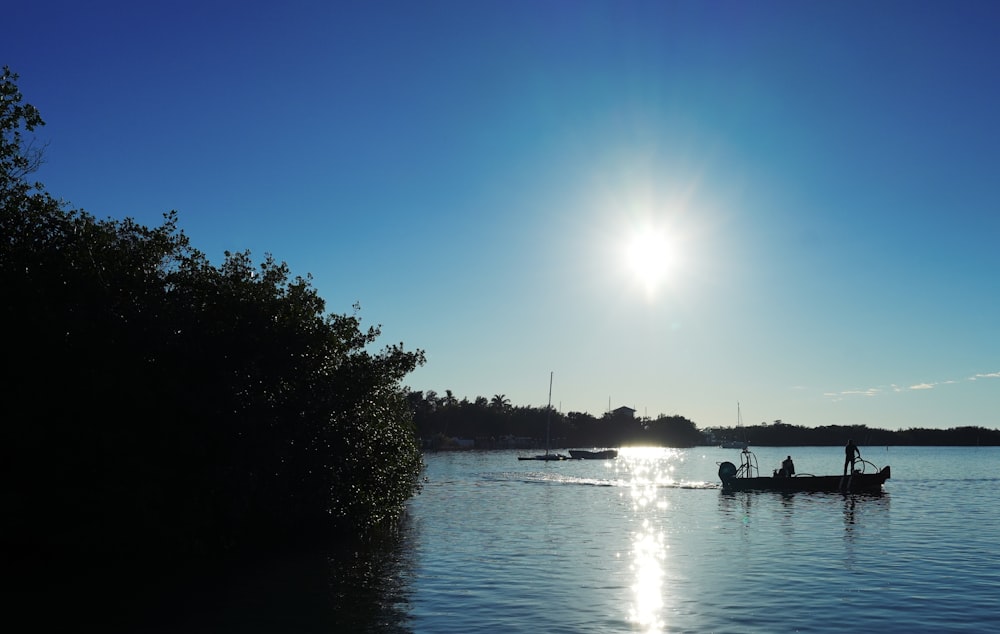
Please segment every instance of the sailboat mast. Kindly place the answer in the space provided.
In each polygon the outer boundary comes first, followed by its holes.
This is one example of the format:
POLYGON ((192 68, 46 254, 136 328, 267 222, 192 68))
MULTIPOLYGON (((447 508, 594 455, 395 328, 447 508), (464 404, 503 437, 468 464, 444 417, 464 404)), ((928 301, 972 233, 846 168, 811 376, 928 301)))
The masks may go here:
POLYGON ((742 433, 742 438, 741 442, 748 443, 747 438, 746 430, 742 426, 742 419, 739 400, 737 404, 738 406, 737 429, 737 434, 742 433))
POLYGON ((551 407, 552 387, 554 371, 550 371, 550 381, 548 401, 546 425, 546 455, 549 455, 550 439, 550 427, 551 407))

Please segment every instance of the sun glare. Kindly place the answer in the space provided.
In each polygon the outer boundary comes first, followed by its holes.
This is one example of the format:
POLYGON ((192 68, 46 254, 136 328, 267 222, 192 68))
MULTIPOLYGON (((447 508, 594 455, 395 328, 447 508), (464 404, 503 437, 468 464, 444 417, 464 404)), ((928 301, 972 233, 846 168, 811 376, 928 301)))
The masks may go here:
POLYGON ((649 295, 653 295, 665 284, 669 282, 677 261, 678 255, 676 245, 664 230, 647 228, 636 232, 627 243, 625 253, 627 266, 636 281, 649 295))

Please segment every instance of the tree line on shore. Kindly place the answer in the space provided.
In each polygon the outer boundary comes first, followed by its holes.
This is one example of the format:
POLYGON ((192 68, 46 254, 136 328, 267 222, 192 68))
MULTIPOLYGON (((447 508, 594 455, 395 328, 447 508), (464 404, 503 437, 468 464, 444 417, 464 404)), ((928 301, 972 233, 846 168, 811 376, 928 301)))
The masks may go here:
POLYGON ((623 408, 596 417, 588 413, 574 412, 563 413, 547 407, 513 406, 504 394, 458 399, 449 389, 442 395, 434 391, 410 391, 408 396, 418 434, 425 449, 486 448, 508 448, 528 446, 543 447, 548 425, 553 447, 603 447, 646 446, 689 447, 739 441, 758 446, 842 446, 849 438, 862 445, 983 446, 1000 446, 1000 430, 973 426, 964 426, 945 429, 910 428, 901 430, 889 430, 859 425, 833 425, 813 427, 786 424, 781 421, 747 426, 698 428, 694 422, 683 416, 634 417, 634 410, 623 408), (458 439, 475 441, 460 444, 458 439))
POLYGON ((701 444, 702 436, 691 420, 681 416, 660 416, 653 419, 635 418, 631 409, 622 408, 599 417, 579 412, 561 413, 550 407, 513 406, 504 394, 496 394, 491 399, 481 396, 471 400, 457 398, 447 389, 442 397, 435 392, 410 391, 409 398, 418 435, 423 441, 425 448, 448 448, 454 446, 455 438, 474 439, 479 447, 495 448, 509 446, 511 441, 540 447, 544 446, 547 430, 553 446, 616 447, 631 445, 655 445, 685 447, 701 444))
POLYGON ((831 425, 812 427, 786 424, 780 421, 770 424, 764 423, 749 426, 712 429, 708 431, 721 441, 744 441, 756 446, 821 446, 844 445, 848 439, 853 439, 857 445, 880 446, 1000 446, 1000 430, 974 426, 960 426, 943 429, 929 428, 910 428, 899 430, 890 430, 859 425, 831 425))

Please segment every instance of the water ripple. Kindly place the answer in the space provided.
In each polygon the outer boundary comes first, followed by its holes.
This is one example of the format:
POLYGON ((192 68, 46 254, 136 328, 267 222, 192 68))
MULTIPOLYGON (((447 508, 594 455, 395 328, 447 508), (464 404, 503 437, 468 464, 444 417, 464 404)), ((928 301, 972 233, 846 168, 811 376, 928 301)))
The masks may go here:
MULTIPOLYGON (((974 454, 891 449, 893 476, 882 495, 731 493, 719 491, 715 474, 721 451, 702 449, 622 451, 618 460, 519 465, 513 453, 428 459, 428 487, 411 505, 415 529, 414 575, 409 595, 414 632, 631 632, 842 631, 846 619, 852 629, 876 631, 982 631, 992 624, 1000 578, 994 555, 1000 551, 1000 532, 992 530, 1000 515, 992 464, 1000 464, 1000 451, 974 454)), ((820 472, 840 459, 824 448, 795 448, 796 463, 820 472)), ((785 448, 769 454, 759 449, 761 460, 781 460, 785 448)))

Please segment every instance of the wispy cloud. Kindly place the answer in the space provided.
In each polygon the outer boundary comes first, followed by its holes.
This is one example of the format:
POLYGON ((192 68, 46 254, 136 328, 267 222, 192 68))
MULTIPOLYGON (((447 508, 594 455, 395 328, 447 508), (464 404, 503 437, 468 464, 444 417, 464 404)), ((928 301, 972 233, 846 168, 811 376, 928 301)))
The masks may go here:
POLYGON ((860 396, 873 397, 878 395, 883 392, 881 388, 870 388, 866 389, 861 389, 847 390, 836 392, 827 392, 823 395, 836 401, 839 401, 849 397, 860 396))
POLYGON ((922 382, 904 387, 897 384, 890 384, 889 388, 881 387, 874 387, 862 389, 852 389, 837 391, 825 392, 823 396, 837 401, 856 396, 875 397, 888 392, 899 393, 913 391, 931 390, 939 386, 950 385, 986 379, 1000 378, 1000 372, 991 372, 989 373, 977 373, 965 379, 950 379, 934 382, 922 382))
POLYGON ((988 378, 1000 378, 1000 372, 993 372, 991 373, 977 374, 972 376, 967 380, 974 381, 979 379, 988 378))
POLYGON ((846 395, 851 395, 876 396, 882 392, 882 389, 878 388, 869 388, 865 390, 849 390, 842 393, 846 395))

